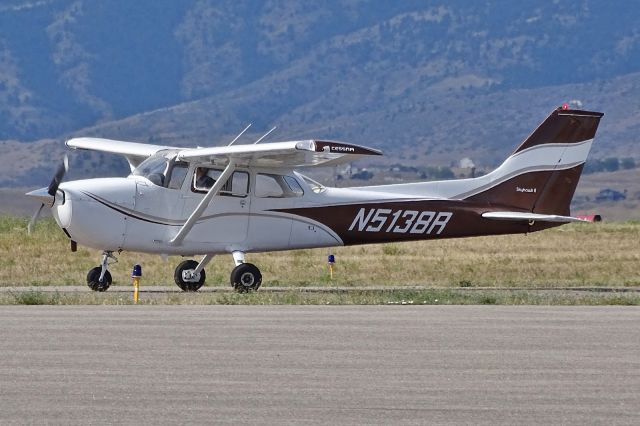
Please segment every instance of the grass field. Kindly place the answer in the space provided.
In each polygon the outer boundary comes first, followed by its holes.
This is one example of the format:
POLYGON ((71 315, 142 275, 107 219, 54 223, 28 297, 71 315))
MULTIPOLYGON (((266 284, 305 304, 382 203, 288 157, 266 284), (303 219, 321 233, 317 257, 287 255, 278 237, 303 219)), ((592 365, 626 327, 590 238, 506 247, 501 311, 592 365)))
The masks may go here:
MULTIPOLYGON (((483 287, 538 288, 600 286, 617 287, 640 286, 640 223, 619 223, 566 225, 558 228, 528 235, 501 236, 335 248, 336 264, 332 281, 329 277, 326 261, 328 249, 303 250, 249 255, 248 260, 261 268, 264 286, 297 287, 318 286, 423 286, 446 289, 462 287, 483 287)), ((26 232, 27 218, 0 217, 0 287, 17 286, 84 285, 87 271, 99 263, 100 252, 80 247, 76 253, 70 252, 68 239, 51 219, 40 221, 31 237, 26 232)), ((129 285, 132 266, 138 262, 143 268, 143 286, 173 285, 173 270, 183 258, 171 257, 165 261, 159 256, 123 252, 118 263, 110 267, 115 284, 129 285)), ((214 258, 207 268, 207 286, 229 286, 229 275, 233 265, 230 254, 214 258)))

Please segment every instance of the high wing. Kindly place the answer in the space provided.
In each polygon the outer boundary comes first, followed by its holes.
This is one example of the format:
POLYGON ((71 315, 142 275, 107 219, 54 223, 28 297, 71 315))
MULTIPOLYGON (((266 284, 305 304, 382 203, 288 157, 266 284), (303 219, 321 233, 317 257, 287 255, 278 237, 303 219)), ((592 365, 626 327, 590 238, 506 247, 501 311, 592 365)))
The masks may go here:
POLYGON ((332 141, 310 140, 267 143, 263 144, 237 145, 202 148, 183 148, 113 140, 108 139, 83 137, 67 140, 66 145, 71 148, 96 151, 123 155, 129 163, 132 170, 148 157, 162 150, 177 150, 177 160, 189 162, 227 164, 232 158, 237 166, 249 166, 269 168, 323 166, 332 166, 353 161, 364 156, 377 155, 382 155, 382 151, 353 144, 332 141))
POLYGON ((147 158, 161 150, 172 149, 180 149, 175 147, 155 145, 133 142, 122 141, 100 138, 82 137, 68 140, 66 144, 69 148, 84 150, 90 150, 123 155, 127 160, 132 170, 147 158))
POLYGON ((178 151, 177 160, 192 162, 209 162, 217 164, 225 164, 232 158, 237 166, 249 166, 269 168, 290 167, 330 166, 353 161, 363 156, 374 155, 382 155, 381 151, 357 145, 332 141, 312 140, 304 140, 300 141, 278 142, 257 145, 236 145, 220 147, 189 149, 178 151))

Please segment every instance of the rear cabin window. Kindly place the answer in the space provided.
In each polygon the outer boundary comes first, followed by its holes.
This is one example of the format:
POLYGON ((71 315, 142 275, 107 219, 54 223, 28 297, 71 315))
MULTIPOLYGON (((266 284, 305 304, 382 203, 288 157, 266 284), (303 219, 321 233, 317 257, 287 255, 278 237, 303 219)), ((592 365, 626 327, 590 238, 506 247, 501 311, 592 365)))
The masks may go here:
POLYGON ((293 177, 280 175, 260 173, 256 175, 255 193, 256 197, 265 198, 282 198, 299 197, 303 195, 303 191, 298 182, 293 177))
MULTIPOLYGON (((234 196, 243 197, 247 195, 249 186, 249 175, 247 172, 239 171, 235 171, 220 190, 220 195, 229 196, 234 196)), ((222 170, 205 168, 200 167, 196 169, 194 176, 193 187, 194 191, 199 192, 208 192, 209 190, 217 181, 222 173, 222 170)))

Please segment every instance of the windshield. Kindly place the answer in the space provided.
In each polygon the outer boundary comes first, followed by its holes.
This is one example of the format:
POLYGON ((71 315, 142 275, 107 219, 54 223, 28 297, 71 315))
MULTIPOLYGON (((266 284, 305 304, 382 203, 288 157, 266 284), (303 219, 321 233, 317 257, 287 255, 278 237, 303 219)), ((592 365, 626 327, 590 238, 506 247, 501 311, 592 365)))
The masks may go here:
POLYGON ((300 174, 298 174, 305 182, 311 189, 314 193, 320 193, 326 190, 326 189, 323 185, 307 176, 300 174))
POLYGON ((151 156, 140 164, 133 172, 132 175, 145 177, 153 183, 160 186, 164 186, 169 160, 162 156, 151 156))

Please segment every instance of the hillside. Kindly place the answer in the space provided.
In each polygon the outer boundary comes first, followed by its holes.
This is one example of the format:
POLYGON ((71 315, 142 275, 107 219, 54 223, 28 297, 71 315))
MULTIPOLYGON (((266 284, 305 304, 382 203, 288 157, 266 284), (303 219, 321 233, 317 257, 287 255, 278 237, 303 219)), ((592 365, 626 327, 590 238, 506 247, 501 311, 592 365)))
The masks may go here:
MULTIPOLYGON (((307 6, 294 1, 182 1, 91 2, 82 0, 37 1, 7 0, 0 7, 0 141, 0 147, 11 156, 0 167, 0 186, 31 186, 45 183, 54 167, 50 161, 62 157, 64 139, 76 135, 92 135, 183 146, 224 144, 251 121, 256 136, 276 124, 279 128, 273 139, 312 137, 338 139, 384 149, 389 161, 409 164, 448 164, 469 156, 479 165, 494 166, 554 108, 564 102, 606 112, 593 153, 594 157, 619 156, 640 157, 638 146, 640 78, 639 9, 629 2, 616 7, 590 0, 567 3, 444 1, 408 1, 395 4, 355 0, 332 0, 307 6)), ((121 159, 84 155, 73 156, 71 177, 126 173, 126 165, 121 159)))

